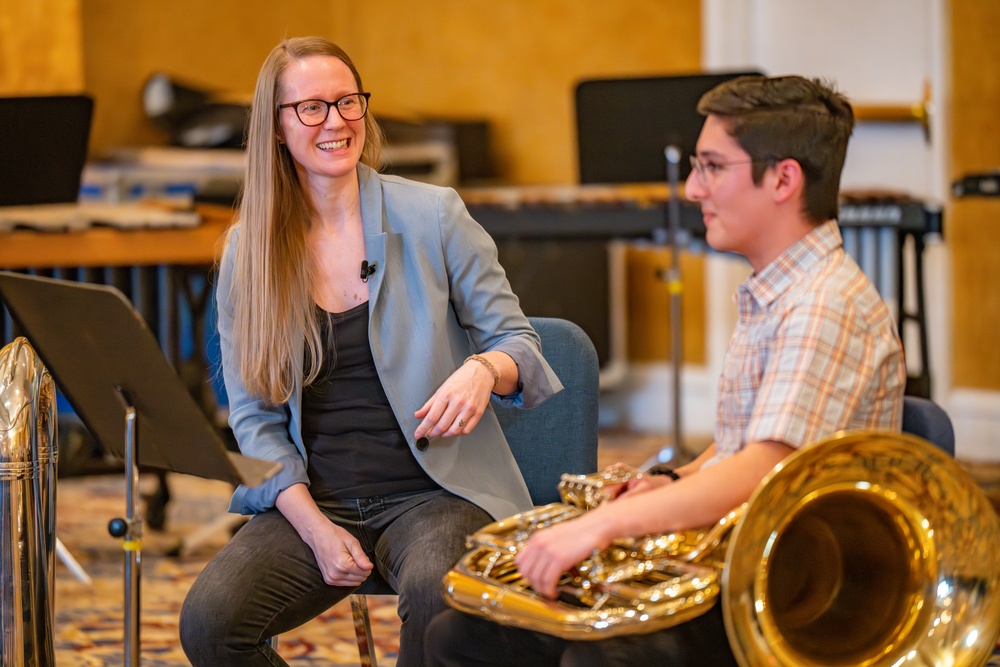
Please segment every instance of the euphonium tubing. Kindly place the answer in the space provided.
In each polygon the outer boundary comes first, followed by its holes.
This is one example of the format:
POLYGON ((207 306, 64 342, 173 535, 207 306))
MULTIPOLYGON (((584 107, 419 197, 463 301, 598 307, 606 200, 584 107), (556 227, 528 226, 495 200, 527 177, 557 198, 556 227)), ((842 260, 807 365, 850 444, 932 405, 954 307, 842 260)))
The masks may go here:
POLYGON ((470 549, 443 579, 445 599, 453 607, 507 625, 535 630, 569 639, 601 639, 624 634, 646 633, 669 627, 704 613, 717 598, 727 536, 743 509, 735 510, 713 527, 636 539, 618 539, 607 549, 582 562, 559 581, 560 599, 553 602, 535 593, 517 571, 513 559, 518 549, 534 531, 576 516, 605 500, 604 485, 623 482, 638 471, 619 468, 609 475, 600 472, 589 475, 564 475, 558 489, 565 503, 554 503, 490 524, 468 538, 470 549))
POLYGON ((5 667, 35 666, 47 667, 55 664, 53 643, 55 528, 55 493, 57 452, 54 383, 35 352, 23 337, 0 349, 0 663, 5 667))
POLYGON ((539 597, 518 574, 512 556, 534 530, 581 513, 582 509, 557 503, 496 522, 470 537, 470 550, 444 579, 445 598, 452 607, 502 623, 578 641, 649 632, 677 625, 709 610, 722 590, 724 616, 732 649, 743 667, 982 665, 993 649, 1000 629, 1000 523, 984 494, 953 459, 921 439, 907 435, 868 432, 841 433, 797 451, 767 476, 750 500, 710 529, 619 541, 562 577, 559 601, 539 597))

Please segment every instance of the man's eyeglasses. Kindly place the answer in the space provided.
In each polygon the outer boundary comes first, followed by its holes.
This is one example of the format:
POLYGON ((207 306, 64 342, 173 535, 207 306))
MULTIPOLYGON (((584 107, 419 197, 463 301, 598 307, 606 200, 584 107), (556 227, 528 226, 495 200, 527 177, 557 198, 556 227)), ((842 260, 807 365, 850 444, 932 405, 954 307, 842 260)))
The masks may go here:
POLYGON ((705 183, 712 180, 721 172, 728 167, 745 164, 757 164, 762 163, 773 164, 775 160, 757 160, 723 161, 711 159, 702 159, 692 154, 690 161, 692 172, 695 173, 702 183, 705 183))
POLYGON ((307 126, 318 126, 326 121, 331 107, 335 108, 344 121, 354 121, 361 120, 366 114, 370 95, 367 91, 345 95, 335 101, 313 100, 305 100, 278 105, 278 109, 293 107, 300 122, 307 126))

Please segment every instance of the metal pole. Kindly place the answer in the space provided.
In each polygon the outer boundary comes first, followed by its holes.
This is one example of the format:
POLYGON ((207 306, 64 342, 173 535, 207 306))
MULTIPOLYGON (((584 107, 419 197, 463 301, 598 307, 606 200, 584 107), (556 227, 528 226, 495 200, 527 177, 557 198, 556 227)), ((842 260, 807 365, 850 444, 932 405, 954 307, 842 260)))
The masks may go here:
POLYGON ((674 435, 674 445, 678 454, 686 452, 683 443, 681 396, 681 368, 683 360, 682 340, 681 303, 683 288, 680 264, 680 229, 681 205, 679 191, 679 168, 681 152, 678 146, 670 145, 665 148, 669 192, 668 211, 669 235, 671 250, 671 265, 666 275, 670 300, 671 360, 673 386, 672 391, 672 419, 674 435))
POLYGON ((124 537, 123 544, 125 555, 124 590, 125 600, 124 663, 125 667, 138 667, 140 660, 140 634, 139 629, 142 522, 139 511, 139 473, 137 455, 137 411, 123 388, 118 386, 118 394, 125 409, 125 466, 126 488, 126 520, 113 519, 109 525, 109 530, 115 537, 124 537))

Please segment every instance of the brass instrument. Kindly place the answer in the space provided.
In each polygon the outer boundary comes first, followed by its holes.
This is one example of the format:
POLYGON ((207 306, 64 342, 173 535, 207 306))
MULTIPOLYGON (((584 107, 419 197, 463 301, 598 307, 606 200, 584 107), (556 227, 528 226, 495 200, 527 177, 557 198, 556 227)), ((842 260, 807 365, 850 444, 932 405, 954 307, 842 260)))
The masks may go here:
POLYGON ((53 639, 55 564, 55 502, 57 451, 55 393, 53 380, 26 339, 19 337, 0 351, 0 663, 5 667, 37 666, 48 667, 55 664, 53 639))
POLYGON ((746 667, 983 665, 1000 635, 1000 522, 985 495, 953 459, 922 439, 906 434, 843 432, 794 452, 765 478, 748 502, 707 529, 619 540, 562 576, 558 601, 536 595, 518 573, 512 557, 533 531, 583 513, 580 488, 590 486, 590 499, 600 501, 606 479, 564 475, 560 490, 565 500, 490 524, 469 538, 470 550, 443 579, 445 596, 450 606, 497 622, 575 640, 651 632, 682 623, 707 611, 721 595, 727 632, 737 660, 746 667))

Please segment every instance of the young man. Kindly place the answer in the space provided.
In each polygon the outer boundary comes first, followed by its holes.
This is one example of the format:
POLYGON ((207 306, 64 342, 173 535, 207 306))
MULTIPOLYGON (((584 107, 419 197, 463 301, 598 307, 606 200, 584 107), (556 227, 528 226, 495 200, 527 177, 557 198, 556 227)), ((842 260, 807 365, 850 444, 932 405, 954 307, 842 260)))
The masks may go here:
MULTIPOLYGON (((793 76, 776 78, 743 77, 720 85, 701 98, 697 109, 706 117, 686 185, 686 197, 700 204, 709 243, 716 250, 742 254, 754 270, 738 291, 739 320, 727 353, 721 380, 715 441, 699 458, 668 475, 644 476, 613 501, 578 518, 538 531, 516 557, 517 566, 537 592, 555 598, 558 576, 616 538, 668 532, 712 524, 749 497, 767 473, 795 449, 843 429, 900 430, 905 376, 901 347, 892 318, 874 287, 844 251, 836 220, 840 177, 854 120, 849 102, 822 82, 793 76)), ((456 611, 445 612, 433 621, 428 633, 428 663, 443 665, 510 664, 582 665, 586 664, 733 665, 719 605, 692 621, 652 634, 584 642, 569 642, 540 634, 506 628, 456 611)))

